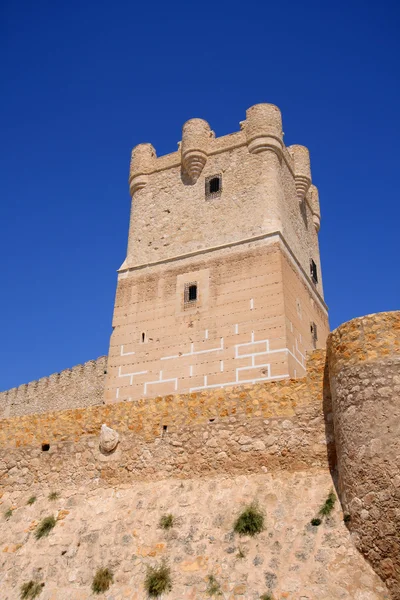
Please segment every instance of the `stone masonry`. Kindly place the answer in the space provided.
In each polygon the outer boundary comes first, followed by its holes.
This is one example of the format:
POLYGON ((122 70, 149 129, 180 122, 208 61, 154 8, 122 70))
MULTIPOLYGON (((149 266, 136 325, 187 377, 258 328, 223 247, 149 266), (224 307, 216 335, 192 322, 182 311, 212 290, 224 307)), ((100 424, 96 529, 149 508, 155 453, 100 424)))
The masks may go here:
POLYGON ((127 256, 119 271, 105 395, 106 402, 114 402, 303 376, 306 351, 324 347, 329 328, 322 286, 318 241, 320 214, 317 188, 312 184, 308 150, 302 146, 284 147, 280 110, 271 104, 260 104, 249 108, 238 132, 217 138, 205 120, 193 119, 184 124, 178 151, 158 158, 151 144, 140 144, 133 149, 130 171, 132 203, 127 256), (193 299, 188 296, 189 287, 195 289, 193 299))
POLYGON ((63 371, 0 393, 0 418, 6 418, 28 414, 43 413, 56 410, 64 410, 69 408, 82 407, 102 404, 103 400, 107 363, 107 356, 102 356, 96 360, 92 360, 63 371))

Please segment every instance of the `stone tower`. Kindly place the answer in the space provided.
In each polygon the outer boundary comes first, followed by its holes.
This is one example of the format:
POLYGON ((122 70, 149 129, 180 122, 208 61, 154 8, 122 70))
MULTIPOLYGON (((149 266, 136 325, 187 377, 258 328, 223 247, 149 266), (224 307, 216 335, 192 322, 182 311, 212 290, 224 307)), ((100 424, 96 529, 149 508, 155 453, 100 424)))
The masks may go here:
POLYGON ((309 154, 305 146, 284 147, 280 109, 270 104, 259 104, 249 108, 238 132, 217 138, 205 120, 192 119, 184 123, 181 142, 176 152, 158 158, 152 144, 141 144, 133 148, 129 178, 132 203, 127 256, 119 271, 106 385, 106 402, 129 400, 294 377, 304 377, 306 351, 324 347, 329 330, 327 310, 323 297, 318 239, 320 220, 318 190, 311 182, 309 154))

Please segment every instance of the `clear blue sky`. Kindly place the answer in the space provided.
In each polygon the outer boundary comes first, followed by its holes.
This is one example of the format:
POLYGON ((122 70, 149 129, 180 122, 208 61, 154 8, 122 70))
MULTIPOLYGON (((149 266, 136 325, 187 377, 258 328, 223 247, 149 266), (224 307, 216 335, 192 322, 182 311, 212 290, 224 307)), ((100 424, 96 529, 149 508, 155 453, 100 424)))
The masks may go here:
POLYGON ((130 201, 127 182, 130 150, 136 143, 151 141, 160 155, 176 150, 183 122, 194 116, 207 119, 218 136, 237 130, 247 107, 259 102, 273 102, 282 109, 286 144, 303 143, 310 148, 314 183, 319 187, 322 213, 320 238, 325 294, 332 328, 358 315, 400 308, 399 243, 400 200, 398 175, 400 154, 399 4, 393 1, 299 2, 248 1, 244 2, 156 2, 72 0, 68 2, 4 0, 0 10, 1 91, 0 96, 1 160, 1 201, 0 390, 12 387, 107 353, 116 281, 116 270, 125 258, 130 201))

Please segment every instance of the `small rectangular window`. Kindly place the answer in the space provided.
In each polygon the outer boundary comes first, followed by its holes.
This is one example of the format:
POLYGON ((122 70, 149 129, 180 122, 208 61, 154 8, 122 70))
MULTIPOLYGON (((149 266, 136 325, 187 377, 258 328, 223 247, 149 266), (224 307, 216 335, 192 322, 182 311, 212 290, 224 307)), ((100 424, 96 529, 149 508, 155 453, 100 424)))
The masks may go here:
POLYGON ((185 284, 184 291, 184 303, 185 307, 187 306, 191 306, 195 304, 198 298, 198 289, 197 282, 190 282, 185 284))
POLYGON ((205 194, 207 198, 211 198, 216 197, 220 195, 222 190, 222 177, 219 173, 219 175, 215 175, 206 178, 205 183, 205 194))
POLYGON ((310 262, 310 273, 312 281, 316 284, 317 282, 318 284, 318 273, 317 266, 313 259, 311 259, 310 262))

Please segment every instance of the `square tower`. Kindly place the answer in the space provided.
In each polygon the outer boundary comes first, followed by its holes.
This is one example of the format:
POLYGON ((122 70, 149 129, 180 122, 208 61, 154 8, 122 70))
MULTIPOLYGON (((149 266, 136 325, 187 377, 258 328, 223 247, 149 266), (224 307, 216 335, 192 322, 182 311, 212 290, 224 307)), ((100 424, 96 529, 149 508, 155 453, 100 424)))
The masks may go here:
POLYGON ((249 108, 238 132, 217 138, 205 120, 192 119, 184 124, 181 144, 176 152, 158 158, 152 144, 140 144, 133 149, 129 177, 132 205, 127 256, 119 271, 108 363, 106 402, 130 400, 161 395, 183 393, 292 377, 304 377, 306 351, 324 346, 329 329, 327 311, 323 296, 318 238, 320 214, 317 188, 312 184, 308 149, 302 146, 284 147, 280 110, 272 104, 259 104, 249 108))

